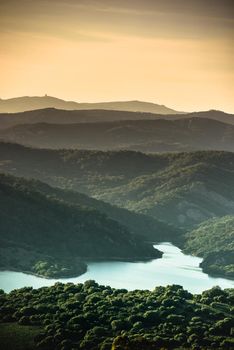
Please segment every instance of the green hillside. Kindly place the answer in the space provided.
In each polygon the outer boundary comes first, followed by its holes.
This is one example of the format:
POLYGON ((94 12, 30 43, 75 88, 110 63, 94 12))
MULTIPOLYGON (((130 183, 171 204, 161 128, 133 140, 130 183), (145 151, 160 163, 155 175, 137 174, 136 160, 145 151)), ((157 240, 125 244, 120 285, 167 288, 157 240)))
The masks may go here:
POLYGON ((101 200, 97 200, 79 192, 68 190, 52 187, 44 183, 37 180, 31 180, 28 184, 32 190, 40 192, 50 198, 61 200, 66 203, 95 209, 103 213, 112 219, 118 222, 122 225, 128 228, 129 231, 135 235, 138 235, 147 240, 155 242, 165 241, 180 242, 182 238, 183 231, 173 226, 149 216, 131 211, 126 209, 111 205, 101 200))
POLYGON ((0 233, 1 247, 0 262, 1 268, 17 269, 49 277, 61 277, 79 275, 87 269, 84 261, 91 259, 119 259, 126 260, 147 259, 161 257, 160 253, 149 244, 145 243, 140 237, 134 235, 124 226, 109 218, 104 214, 91 208, 71 204, 37 190, 31 186, 29 181, 2 174, 0 178, 0 233))
POLYGON ((186 235, 186 239, 184 249, 185 253, 194 254, 194 255, 204 257, 204 259, 201 266, 205 272, 215 275, 219 275, 234 278, 234 216, 224 216, 226 217, 217 218, 206 221, 201 224, 194 230, 186 235))
POLYGON ((216 216, 232 215, 234 211, 234 154, 226 152, 198 152, 171 154, 147 154, 129 151, 111 152, 72 150, 57 150, 33 149, 14 144, 0 143, 0 170, 19 176, 32 177, 54 186, 81 192, 100 200, 140 213, 146 214, 175 226, 187 229, 195 226, 203 221, 216 216))

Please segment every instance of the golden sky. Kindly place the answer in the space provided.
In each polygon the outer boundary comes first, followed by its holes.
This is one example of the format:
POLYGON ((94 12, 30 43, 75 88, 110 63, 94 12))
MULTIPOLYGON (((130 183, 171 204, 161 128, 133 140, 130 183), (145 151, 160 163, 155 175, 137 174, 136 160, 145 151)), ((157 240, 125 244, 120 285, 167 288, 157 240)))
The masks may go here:
POLYGON ((108 0, 0 0, 0 63, 1 71, 0 98, 7 98, 26 95, 34 96, 47 94, 61 98, 81 102, 92 102, 118 100, 144 100, 166 105, 177 110, 191 111, 196 110, 219 109, 234 113, 234 0, 228 0, 108 0))

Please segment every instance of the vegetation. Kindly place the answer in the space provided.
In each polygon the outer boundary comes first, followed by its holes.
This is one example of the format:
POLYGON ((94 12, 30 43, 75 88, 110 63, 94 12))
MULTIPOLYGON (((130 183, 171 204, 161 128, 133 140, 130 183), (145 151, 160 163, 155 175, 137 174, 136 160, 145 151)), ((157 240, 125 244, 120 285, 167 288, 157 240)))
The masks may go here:
POLYGON ((200 267, 202 267, 203 271, 211 275, 216 276, 224 277, 234 279, 234 251, 232 250, 224 250, 220 249, 218 252, 214 252, 206 254, 203 261, 201 262, 200 267))
MULTIPOLYGON (((234 209, 234 154, 225 152, 202 152, 171 154, 156 154, 152 155, 129 151, 113 152, 33 149, 14 144, 0 143, 0 168, 6 172, 21 176, 37 178, 51 185, 61 187, 56 189, 35 180, 26 181, 14 179, 13 183, 18 181, 17 190, 22 189, 21 194, 35 196, 40 201, 40 211, 37 207, 32 213, 31 205, 24 223, 20 212, 21 202, 13 201, 20 219, 19 223, 6 212, 9 233, 13 221, 15 233, 19 228, 28 227, 28 232, 32 231, 32 217, 34 217, 35 235, 37 239, 41 234, 37 220, 43 221, 43 231, 50 232, 52 242, 55 236, 61 237, 57 244, 67 239, 67 232, 71 232, 72 237, 83 237, 76 254, 75 258, 129 258, 152 257, 153 253, 143 241, 171 241, 185 248, 186 252, 204 257, 203 268, 205 272, 230 278, 233 278, 233 247, 224 244, 224 237, 228 238, 225 221, 221 220, 218 227, 223 226, 223 233, 218 228, 216 234, 210 225, 204 227, 203 233, 200 238, 201 228, 196 231, 197 225, 211 218, 233 215, 234 209), (183 235, 183 231, 194 230, 194 235, 183 235), (56 211, 56 215, 47 214, 47 207, 51 207, 48 213, 56 211), (199 251, 199 243, 206 251, 199 251), (85 221, 85 230, 80 224, 85 221), (109 237, 114 240, 115 244, 111 244, 109 237), (85 193, 97 198, 89 198, 85 193), (106 204, 103 200, 117 206, 106 204), (219 242, 217 251, 215 243, 219 242), (79 211, 79 225, 77 220, 79 211), (171 226, 163 222, 170 222, 171 226), (85 235, 84 230, 90 233, 85 235), (92 223, 88 218, 92 218, 92 223)), ((58 247, 52 252, 41 248, 32 264, 31 256, 36 254, 35 249, 30 253, 28 240, 22 242, 18 241, 18 262, 23 255, 29 258, 23 270, 27 271, 27 266, 34 266, 38 260, 54 266, 53 271, 57 274, 58 261, 55 255, 58 247), (25 249, 29 252, 25 255, 25 249)), ((60 254, 63 271, 71 271, 71 266, 79 266, 79 271, 85 271, 85 267, 79 259, 74 263, 66 258, 71 256, 69 247, 66 253, 60 254)), ((2 266, 13 266, 8 257, 15 255, 13 248, 1 253, 5 262, 2 266)), ((12 244, 10 237, 5 237, 4 243, 12 244)), ((74 246, 78 239, 72 239, 70 245, 74 246)), ((2 207, 5 208, 5 201, 2 196, 2 207)), ((8 208, 11 213, 12 204, 8 208)))
POLYGON ((1 242, 0 255, 0 268, 9 268, 33 273, 49 277, 64 277, 78 275, 86 271, 85 259, 120 259, 125 260, 148 259, 161 257, 161 253, 153 248, 152 244, 145 243, 142 237, 134 235, 124 226, 109 218, 104 214, 96 210, 68 203, 44 194, 31 186, 29 181, 2 174, 0 178, 0 238, 1 242))
POLYGON ((124 151, 118 152, 85 151, 79 150, 51 150, 33 149, 14 144, 0 143, 0 169, 18 176, 33 177, 51 185, 84 193, 118 206, 140 213, 146 214, 175 226, 187 229, 195 226, 203 221, 216 216, 232 215, 234 211, 234 153, 222 152, 199 152, 172 154, 143 154, 139 152, 124 151))
POLYGON ((205 272, 214 275, 219 275, 231 278, 234 278, 234 216, 224 216, 226 217, 216 218, 206 221, 201 224, 194 230, 186 235, 185 244, 184 249, 185 253, 194 254, 205 258, 201 264, 201 266, 205 272))
MULTIPOLYGON (((26 180, 14 178, 14 182, 20 182, 21 186, 31 187, 30 189, 44 195, 48 198, 51 198, 68 203, 70 205, 77 205, 93 209, 103 213, 110 218, 116 221, 127 228, 131 232, 135 235, 141 236, 150 241, 156 242, 165 241, 179 242, 182 238, 182 231, 174 227, 152 217, 143 214, 132 212, 128 210, 114 206, 100 200, 97 200, 81 193, 52 187, 42 182, 32 179, 26 180)), ((12 177, 8 177, 12 181, 12 177)), ((5 182, 7 178, 5 177, 5 182)))
MULTIPOLYGON (((181 286, 156 287, 153 291, 143 290, 128 291, 124 289, 116 289, 99 285, 93 281, 87 281, 83 284, 65 284, 57 283, 52 287, 44 287, 39 289, 25 288, 14 290, 8 294, 2 292, 0 298, 0 319, 2 323, 0 327, 2 336, 6 334, 24 332, 22 336, 8 339, 9 348, 20 349, 19 345, 14 348, 14 343, 25 342, 25 330, 35 326, 35 333, 40 328, 40 333, 35 335, 35 348, 45 350, 61 349, 110 350, 136 350, 177 349, 233 349, 233 332, 234 320, 232 316, 234 296, 233 290, 222 290, 217 286, 199 295, 193 295, 184 290, 181 286)), ((31 340, 31 333, 27 337, 31 340)))

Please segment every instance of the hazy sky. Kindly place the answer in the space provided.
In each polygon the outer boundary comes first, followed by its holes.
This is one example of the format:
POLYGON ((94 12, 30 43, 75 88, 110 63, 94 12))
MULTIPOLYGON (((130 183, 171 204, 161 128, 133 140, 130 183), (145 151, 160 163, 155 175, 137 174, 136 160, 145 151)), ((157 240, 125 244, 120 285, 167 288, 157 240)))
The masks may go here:
POLYGON ((83 102, 138 99, 163 104, 179 110, 203 110, 212 108, 219 109, 234 113, 234 0, 95 0, 0 0, 0 63, 1 71, 0 98, 6 98, 25 95, 42 95, 47 94, 62 98, 83 102))

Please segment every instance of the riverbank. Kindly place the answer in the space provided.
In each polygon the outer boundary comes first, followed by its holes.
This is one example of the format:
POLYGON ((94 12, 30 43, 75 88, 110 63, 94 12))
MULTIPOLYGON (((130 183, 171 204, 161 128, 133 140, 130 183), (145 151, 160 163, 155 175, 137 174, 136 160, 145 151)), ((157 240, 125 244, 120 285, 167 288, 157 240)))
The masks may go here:
POLYGON ((88 280, 95 280, 100 284, 105 285, 109 285, 114 288, 123 288, 128 290, 143 289, 153 290, 157 286, 165 286, 173 284, 179 284, 192 293, 198 293, 218 285, 222 288, 234 288, 234 282, 227 279, 211 277, 204 273, 199 265, 203 259, 185 254, 179 248, 169 243, 162 243, 154 246, 163 252, 162 258, 144 262, 103 261, 93 262, 87 262, 88 267, 86 272, 78 277, 58 279, 48 279, 26 274, 21 272, 5 271, 0 271, 0 287, 7 292, 17 288, 30 287, 38 288, 53 285, 57 282, 70 283, 82 283, 88 280))
MULTIPOLYGON (((79 258, 74 258, 69 260, 69 265, 65 265, 64 259, 62 260, 63 264, 57 259, 60 262, 49 261, 44 258, 40 257, 41 259, 38 263, 34 263, 34 264, 30 266, 31 269, 23 267, 26 263, 25 261, 21 261, 21 267, 11 266, 13 265, 8 264, 0 267, 0 271, 18 272, 34 276, 40 278, 44 278, 49 280, 60 279, 64 279, 75 278, 79 277, 87 272, 88 268, 88 264, 92 263, 107 262, 105 261, 114 262, 129 262, 133 263, 148 262, 162 257, 163 253, 155 248, 155 255, 142 257, 138 256, 130 257, 125 257, 127 258, 117 256, 109 257, 83 257, 82 260, 79 258), (45 272, 43 273, 37 272, 41 270, 45 272), (56 274, 54 271, 56 265, 56 274), (64 266, 69 266, 69 269, 64 266), (63 272, 66 268, 66 273, 63 272), (50 268, 51 270, 53 273, 50 272, 50 268), (60 269, 58 268, 60 265, 60 269)), ((68 263, 68 261, 65 262, 68 263)))

